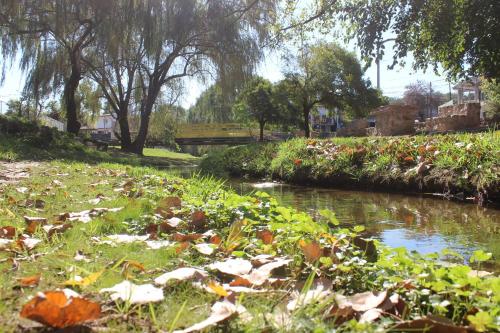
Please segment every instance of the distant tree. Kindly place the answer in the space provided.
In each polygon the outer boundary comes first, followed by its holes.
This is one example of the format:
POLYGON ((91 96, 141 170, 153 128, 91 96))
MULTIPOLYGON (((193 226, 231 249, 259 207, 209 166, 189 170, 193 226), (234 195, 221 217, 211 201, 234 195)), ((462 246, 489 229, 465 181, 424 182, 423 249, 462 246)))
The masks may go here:
POLYGON ((227 92, 223 92, 223 89, 221 85, 216 83, 212 85, 200 95, 195 104, 188 111, 188 123, 222 123, 234 121, 234 116, 232 110, 232 104, 234 100, 233 94, 227 92))
POLYGON ((225 82, 230 78, 241 81, 252 72, 256 63, 262 57, 262 50, 259 46, 268 36, 270 27, 274 20, 274 10, 277 0, 256 1, 232 0, 203 1, 199 0, 151 0, 149 1, 122 1, 110 2, 119 7, 114 16, 101 26, 97 33, 96 47, 86 63, 92 67, 91 75, 100 86, 120 125, 121 145, 123 150, 141 154, 147 137, 152 112, 163 89, 171 87, 174 82, 187 76, 203 76, 210 73, 217 77, 221 82, 225 82), (129 108, 135 99, 140 122, 137 134, 132 141, 128 121, 129 108))
POLYGON ((494 80, 482 80, 481 84, 481 88, 486 98, 485 113, 485 117, 487 121, 491 123, 496 124, 500 123, 500 85, 500 81, 494 80))
POLYGON ((334 18, 342 17, 347 23, 349 37, 356 39, 363 58, 370 60, 380 58, 384 52, 384 42, 389 34, 394 40, 394 58, 393 67, 411 53, 414 59, 413 68, 425 70, 430 65, 436 70, 440 64, 453 79, 466 76, 484 76, 490 78, 500 79, 500 14, 500 0, 434 0, 430 1, 416 0, 387 0, 383 1, 363 0, 346 0, 338 10, 340 14, 334 18))
POLYGON ((259 137, 260 141, 264 141, 264 128, 267 123, 274 121, 278 118, 278 109, 273 98, 273 86, 271 82, 260 77, 256 77, 248 82, 238 97, 236 102, 233 107, 235 113, 239 119, 244 121, 247 120, 256 121, 259 125, 260 132, 259 137))
POLYGON ((110 14, 109 7, 110 1, 90 0, 2 0, 0 4, 0 29, 2 33, 1 46, 4 59, 3 68, 4 74, 7 61, 16 59, 21 52, 21 69, 28 74, 25 88, 25 92, 31 92, 37 104, 41 97, 51 92, 56 92, 58 87, 63 86, 64 106, 66 111, 67 131, 77 134, 80 127, 77 114, 78 110, 77 94, 80 81, 84 71, 81 58, 84 51, 94 40, 94 29, 101 22, 105 16, 110 14))
POLYGON ((431 117, 433 113, 435 113, 439 105, 443 104, 446 101, 447 97, 440 93, 433 90, 431 86, 427 83, 423 81, 417 81, 406 86, 403 96, 403 103, 417 107, 420 120, 425 120, 425 118, 431 117))
POLYGON ((298 71, 285 73, 285 80, 281 83, 283 88, 287 90, 291 102, 298 111, 302 114, 305 136, 310 137, 309 116, 314 107, 320 104, 332 108, 337 107, 351 117, 358 117, 366 115, 371 108, 378 106, 385 102, 378 91, 371 87, 370 82, 363 78, 363 69, 353 53, 346 50, 334 43, 321 43, 311 47, 304 47, 297 59, 298 71))

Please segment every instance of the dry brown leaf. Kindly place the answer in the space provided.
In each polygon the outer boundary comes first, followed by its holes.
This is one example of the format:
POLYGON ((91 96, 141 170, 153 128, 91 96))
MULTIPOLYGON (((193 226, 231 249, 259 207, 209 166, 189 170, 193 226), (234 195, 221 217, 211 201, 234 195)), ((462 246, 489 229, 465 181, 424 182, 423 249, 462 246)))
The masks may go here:
POLYGON ((319 244, 320 243, 314 242, 316 241, 309 242, 303 241, 305 240, 299 240, 299 245, 302 250, 307 261, 312 262, 314 262, 320 258, 321 258, 323 252, 319 244))
POLYGON ((193 242, 203 237, 203 235, 198 233, 186 234, 177 233, 173 234, 172 238, 174 241, 183 242, 193 242))
POLYGON ((238 306, 228 301, 221 302, 217 302, 212 306, 212 310, 210 315, 207 319, 188 328, 181 330, 177 330, 173 333, 185 333, 196 332, 201 331, 211 326, 213 326, 228 319, 237 313, 241 314, 246 313, 246 309, 240 305, 238 306))
POLYGON ((171 196, 173 197, 166 197, 161 200, 158 204, 158 207, 165 208, 169 209, 170 208, 180 209, 182 206, 182 202, 180 198, 179 197, 175 197, 171 196))
POLYGON ((236 259, 228 259, 221 262, 217 262, 213 263, 208 266, 211 270, 216 270, 222 273, 235 276, 242 276, 247 274, 252 270, 252 265, 250 261, 238 258, 236 259))
POLYGON ((274 236, 272 232, 268 230, 262 230, 257 232, 257 237, 262 240, 263 243, 266 244, 272 244, 273 240, 274 240, 274 236))
POLYGON ((179 254, 188 248, 189 248, 190 244, 189 242, 183 242, 179 243, 177 247, 175 249, 176 253, 179 254))
POLYGON ((75 292, 55 291, 47 291, 38 295, 22 307, 21 313, 21 317, 27 318, 48 326, 55 328, 63 328, 80 324, 90 320, 98 319, 101 313, 100 305, 78 296, 75 292))
POLYGON ((35 275, 26 277, 19 279, 19 285, 22 287, 32 287, 37 286, 40 280, 41 276, 41 274, 37 274, 35 275))
POLYGON ((199 243, 201 244, 197 244, 194 246, 196 250, 202 254, 207 255, 211 255, 214 253, 215 249, 215 245, 211 244, 203 243, 199 243))
POLYGON ((154 280, 155 284, 160 285, 166 285, 169 281, 174 280, 180 281, 193 280, 202 280, 208 277, 208 275, 206 271, 197 268, 183 267, 184 268, 179 268, 175 270, 164 274, 158 277, 154 280))
POLYGON ((350 296, 345 296, 338 294, 334 297, 339 308, 344 308, 351 307, 355 311, 360 312, 364 312, 378 307, 384 302, 387 297, 387 291, 381 292, 368 292, 360 293, 350 296))
POLYGON ((210 237, 209 242, 209 243, 217 245, 221 244, 222 240, 222 238, 218 235, 214 235, 210 237))
POLYGON ((164 299, 163 290, 159 288, 154 287, 152 284, 136 285, 126 280, 110 288, 105 288, 100 290, 100 293, 111 293, 110 297, 114 301, 120 299, 131 304, 143 304, 161 301, 164 299))
POLYGON ((472 328, 460 326, 456 326, 453 322, 445 318, 434 316, 421 317, 423 318, 403 322, 396 325, 392 327, 392 330, 397 331, 404 331, 432 333, 467 333, 476 332, 472 328))
POLYGON ((16 228, 12 226, 3 226, 5 227, 0 227, 0 238, 8 239, 12 239, 15 237, 16 233, 16 228))
POLYGON ((273 270, 280 268, 287 265, 293 260, 280 258, 276 258, 271 262, 263 265, 258 268, 253 269, 249 274, 239 276, 229 285, 234 286, 246 286, 246 287, 254 285, 259 287, 269 280, 270 277, 273 270))
POLYGON ((206 214, 202 211, 194 211, 191 216, 191 225, 190 225, 193 229, 197 230, 205 228, 207 223, 207 219, 206 214))

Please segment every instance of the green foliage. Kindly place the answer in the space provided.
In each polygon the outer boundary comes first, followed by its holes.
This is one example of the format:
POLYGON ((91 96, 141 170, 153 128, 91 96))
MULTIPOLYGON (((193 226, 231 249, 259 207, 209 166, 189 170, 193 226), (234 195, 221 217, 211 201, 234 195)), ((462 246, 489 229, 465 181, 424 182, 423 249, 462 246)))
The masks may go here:
POLYGON ((500 149, 500 131, 489 133, 388 138, 337 138, 329 140, 316 140, 294 139, 276 144, 264 145, 250 145, 231 148, 217 153, 217 157, 209 154, 199 167, 210 170, 210 164, 216 164, 218 169, 222 169, 237 175, 245 174, 259 176, 265 175, 296 183, 310 183, 347 185, 366 184, 377 184, 381 186, 392 183, 407 187, 412 183, 428 184, 442 189, 451 188, 468 193, 485 192, 493 197, 497 196, 500 179, 500 168, 496 152, 500 149), (258 163, 251 162, 254 158, 258 163))
POLYGON ((386 1, 348 0, 343 3, 340 10, 341 16, 347 23, 349 37, 356 38, 364 58, 371 60, 383 55, 385 38, 389 34, 394 36, 394 65, 411 52, 414 59, 413 68, 425 69, 430 65, 436 71, 440 64, 452 78, 468 76, 484 76, 496 79, 500 78, 500 40, 498 31, 500 31, 500 2, 493 0, 464 1, 460 0, 438 0, 428 1, 412 0, 408 1, 390 0, 386 1))
POLYGON ((192 107, 188 110, 187 123, 223 123, 232 122, 234 119, 231 102, 234 98, 227 93, 223 93, 222 88, 220 84, 214 84, 203 92, 192 107))
POLYGON ((243 90, 239 95, 236 102, 233 106, 234 114, 242 121, 255 121, 259 124, 260 130, 260 140, 263 141, 263 135, 264 127, 267 123, 278 120, 278 116, 279 112, 273 96, 273 86, 271 82, 260 77, 255 77, 247 83, 243 90))
POLYGON ((383 102, 378 91, 372 88, 370 82, 363 78, 364 72, 355 55, 335 43, 320 43, 311 47, 303 47, 297 59, 298 71, 286 72, 285 79, 280 84, 281 89, 288 92, 288 96, 290 103, 303 117, 306 135, 309 136, 309 115, 315 106, 322 105, 331 108, 338 108, 348 117, 360 117, 367 114, 371 108, 381 105, 383 102))

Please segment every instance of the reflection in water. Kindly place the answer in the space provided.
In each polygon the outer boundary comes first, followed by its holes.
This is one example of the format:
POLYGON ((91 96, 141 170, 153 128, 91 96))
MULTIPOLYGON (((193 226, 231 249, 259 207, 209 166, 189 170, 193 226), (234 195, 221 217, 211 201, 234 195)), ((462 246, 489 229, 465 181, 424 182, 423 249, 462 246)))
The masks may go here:
POLYGON ((255 190, 264 191, 272 195, 282 204, 315 214, 320 209, 329 209, 335 212, 340 222, 346 225, 364 225, 368 233, 393 247, 404 247, 424 254, 441 251, 446 248, 451 249, 461 254, 467 259, 475 249, 484 249, 493 253, 494 260, 487 265, 489 269, 500 270, 500 210, 483 208, 472 204, 464 204, 437 199, 394 194, 300 187, 278 184, 273 185, 266 183, 264 187, 258 184, 244 183, 235 181, 230 184, 237 191, 243 194, 247 194, 255 190))

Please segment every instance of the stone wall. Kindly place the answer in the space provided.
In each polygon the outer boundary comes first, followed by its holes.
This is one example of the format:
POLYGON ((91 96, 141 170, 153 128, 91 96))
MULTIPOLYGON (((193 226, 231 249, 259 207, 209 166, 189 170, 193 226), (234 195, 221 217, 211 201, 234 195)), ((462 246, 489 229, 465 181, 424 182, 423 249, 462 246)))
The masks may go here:
POLYGON ((379 108, 371 113, 375 117, 376 125, 375 129, 368 129, 367 132, 370 135, 384 136, 403 135, 415 134, 415 119, 417 118, 418 110, 416 107, 408 105, 387 105, 379 108))
POLYGON ((337 136, 341 136, 345 137, 350 136, 366 136, 366 129, 369 125, 369 123, 367 119, 357 119, 350 122, 344 127, 341 128, 337 130, 337 136))
POLYGON ((447 106, 439 108, 438 117, 426 120, 425 125, 425 130, 429 132, 436 132, 453 131, 478 128, 481 123, 480 117, 481 107, 480 103, 474 102, 447 106))

